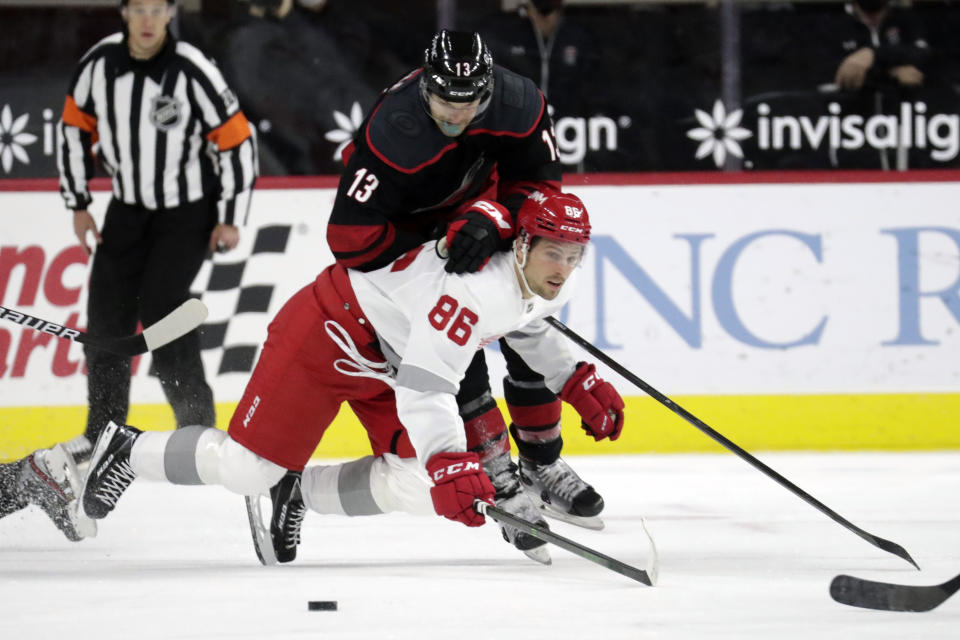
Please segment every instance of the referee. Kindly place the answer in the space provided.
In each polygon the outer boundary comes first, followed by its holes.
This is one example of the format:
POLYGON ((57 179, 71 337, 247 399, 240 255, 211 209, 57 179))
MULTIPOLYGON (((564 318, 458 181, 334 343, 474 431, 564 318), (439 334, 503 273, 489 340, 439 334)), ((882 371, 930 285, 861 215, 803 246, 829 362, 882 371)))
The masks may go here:
MULTIPOLYGON (((74 231, 88 255, 94 253, 86 236, 91 233, 97 245, 93 260, 87 310, 89 332, 113 337, 135 333, 138 320, 148 327, 188 299, 190 286, 209 251, 234 249, 239 241, 238 223, 244 223, 258 169, 256 144, 252 129, 217 67, 194 46, 176 40, 167 28, 176 10, 173 0, 121 0, 124 30, 102 39, 83 56, 70 84, 59 129, 57 158, 61 193, 73 216, 74 231), (97 157, 112 178, 112 195, 101 232, 87 209, 91 202, 89 184, 97 157)), ((179 425, 215 425, 212 391, 205 379, 197 330, 153 353, 156 372, 179 425)), ((89 458, 92 443, 109 420, 124 423, 128 409, 132 360, 86 347, 89 412, 85 433, 66 444, 79 461, 89 458)))

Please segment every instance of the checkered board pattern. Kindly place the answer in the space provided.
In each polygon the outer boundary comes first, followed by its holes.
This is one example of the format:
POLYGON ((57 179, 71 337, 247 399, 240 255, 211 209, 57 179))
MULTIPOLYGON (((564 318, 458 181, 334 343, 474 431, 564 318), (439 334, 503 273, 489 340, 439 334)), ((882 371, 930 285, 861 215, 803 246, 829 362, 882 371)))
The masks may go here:
POLYGON ((259 227, 253 235, 248 228, 240 231, 253 238, 252 245, 244 242, 237 251, 215 256, 204 263, 191 289, 192 296, 201 299, 211 311, 207 320, 200 328, 201 344, 209 374, 248 373, 253 370, 259 348, 266 337, 266 329, 272 316, 271 308, 277 308, 285 300, 278 300, 276 279, 282 271, 279 267, 287 249, 292 229, 290 224, 259 227), (230 257, 239 253, 239 259, 230 257))

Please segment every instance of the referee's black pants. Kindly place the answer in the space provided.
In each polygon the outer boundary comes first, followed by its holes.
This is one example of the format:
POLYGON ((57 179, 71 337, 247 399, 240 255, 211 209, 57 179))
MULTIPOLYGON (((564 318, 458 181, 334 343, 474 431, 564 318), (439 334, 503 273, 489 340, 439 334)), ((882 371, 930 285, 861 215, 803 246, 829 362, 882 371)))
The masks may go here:
MULTIPOLYGON (((153 211, 113 200, 109 204, 101 233, 102 241, 94 254, 87 307, 88 331, 92 334, 121 337, 136 333, 138 319, 147 328, 188 299, 190 287, 207 255, 210 234, 216 223, 216 207, 206 199, 175 208, 153 211)), ((166 397, 174 412, 178 426, 195 425, 214 426, 215 418, 212 391, 205 379, 198 330, 193 331, 152 353, 154 367, 166 397)), ((85 346, 84 351, 87 360, 89 413, 85 435, 93 442, 109 420, 123 424, 128 414, 132 359, 85 346)))

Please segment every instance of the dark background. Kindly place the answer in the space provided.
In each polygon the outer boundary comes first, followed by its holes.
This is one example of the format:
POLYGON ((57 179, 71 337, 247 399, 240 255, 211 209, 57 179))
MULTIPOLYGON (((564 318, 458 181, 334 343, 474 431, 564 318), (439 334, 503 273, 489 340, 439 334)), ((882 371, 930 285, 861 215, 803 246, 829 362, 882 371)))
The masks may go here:
MULTIPOLYGON (((723 99, 728 112, 743 106, 742 127, 757 132, 756 106, 762 102, 775 114, 823 116, 831 102, 840 105, 844 114, 856 111, 857 96, 819 91, 818 86, 831 82, 839 60, 837 26, 845 17, 840 2, 700 4, 644 4, 568 5, 557 42, 548 95, 559 135, 569 141, 564 163, 568 172, 719 170, 712 158, 694 158, 699 143, 685 134, 698 125, 694 109, 710 113, 716 100, 723 99), (608 149, 604 132, 612 126, 616 132, 616 149, 608 149)), ((330 0, 320 14, 298 7, 283 20, 251 18, 247 4, 231 0, 208 0, 180 8, 175 31, 214 58, 239 96, 243 110, 258 129, 263 175, 338 174, 340 164, 333 157, 345 133, 327 135, 347 125, 352 111, 366 113, 380 91, 418 64, 437 24, 480 30, 493 48, 495 61, 537 79, 538 66, 517 47, 530 33, 528 23, 513 12, 502 12, 500 0, 406 0, 330 0)), ((30 163, 15 159, 8 170, 0 165, 0 177, 55 177, 52 130, 62 108, 65 88, 80 56, 100 38, 118 30, 121 24, 116 7, 0 7, 0 161, 18 135, 30 163), (36 138, 25 143, 22 133, 36 138)), ((925 70, 925 87, 909 96, 885 96, 891 104, 903 99, 928 105, 928 113, 960 114, 960 20, 956 1, 926 0, 909 8, 924 28, 934 54, 925 70)), ((825 148, 759 149, 756 134, 741 142, 744 159, 727 158, 726 170, 880 168, 875 151, 831 157, 825 148)), ((929 150, 915 149, 909 153, 909 168, 959 167, 960 159, 932 160, 929 150)))

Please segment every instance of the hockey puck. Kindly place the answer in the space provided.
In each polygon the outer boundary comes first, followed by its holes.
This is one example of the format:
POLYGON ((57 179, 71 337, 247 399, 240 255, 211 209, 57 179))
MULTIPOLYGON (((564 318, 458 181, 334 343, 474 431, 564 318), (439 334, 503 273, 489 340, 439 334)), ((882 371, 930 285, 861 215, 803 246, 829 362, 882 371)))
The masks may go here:
POLYGON ((308 601, 308 611, 337 611, 338 607, 337 601, 308 601))

